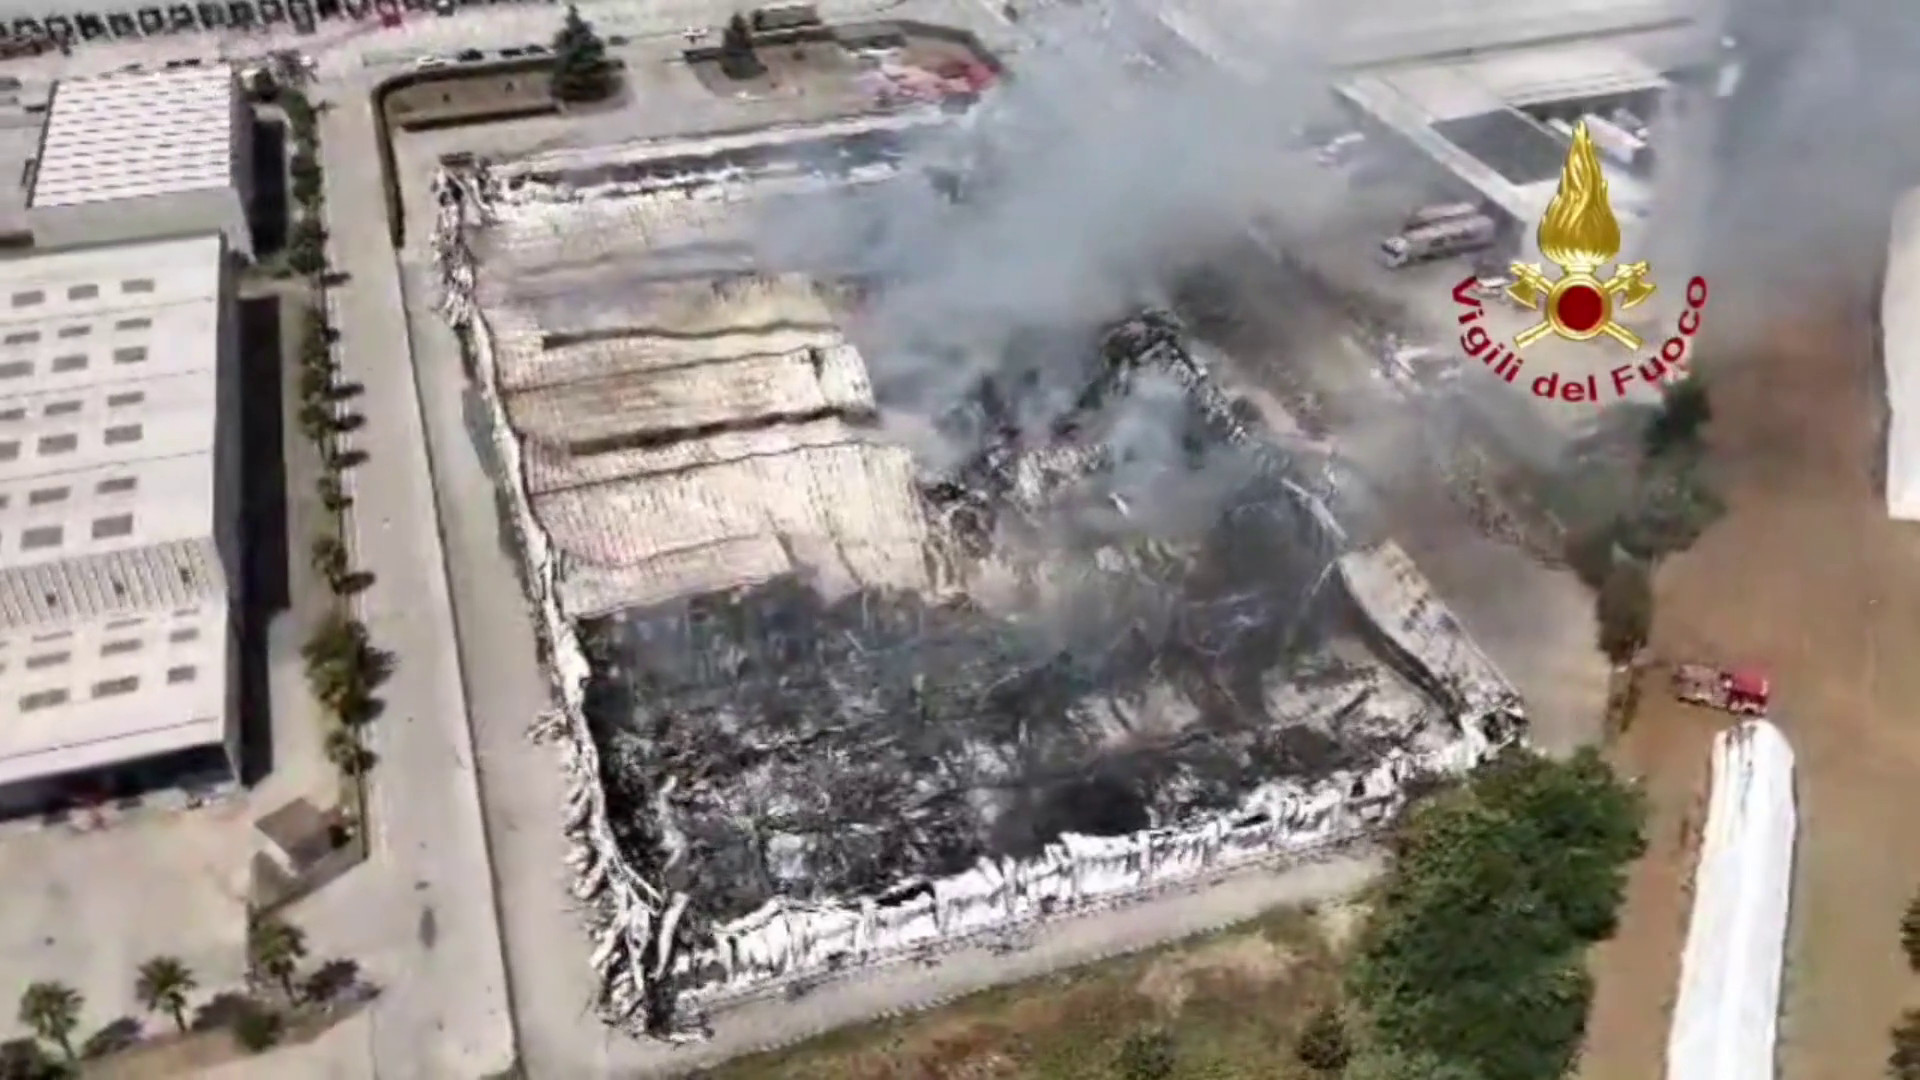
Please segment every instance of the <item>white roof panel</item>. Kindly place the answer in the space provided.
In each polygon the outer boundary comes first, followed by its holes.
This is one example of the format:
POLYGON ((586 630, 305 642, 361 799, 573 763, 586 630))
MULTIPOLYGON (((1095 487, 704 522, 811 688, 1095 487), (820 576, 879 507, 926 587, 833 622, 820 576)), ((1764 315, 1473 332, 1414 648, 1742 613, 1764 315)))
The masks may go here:
POLYGON ((127 73, 58 81, 55 86, 29 204, 30 208, 58 207, 231 186, 238 163, 234 162, 237 84, 229 65, 166 71, 127 73))

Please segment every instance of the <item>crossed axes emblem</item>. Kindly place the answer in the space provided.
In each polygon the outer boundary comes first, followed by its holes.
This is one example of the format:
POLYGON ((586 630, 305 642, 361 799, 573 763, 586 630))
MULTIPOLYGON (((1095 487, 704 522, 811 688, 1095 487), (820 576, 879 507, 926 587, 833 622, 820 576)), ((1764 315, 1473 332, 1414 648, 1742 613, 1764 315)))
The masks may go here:
POLYGON ((1514 346, 1523 349, 1551 333, 1574 340, 1586 340, 1604 333, 1629 349, 1639 349, 1643 339, 1613 319, 1614 310, 1632 310, 1656 292, 1658 287, 1645 280, 1650 268, 1646 261, 1618 265, 1612 275, 1603 282, 1585 269, 1570 269, 1556 281, 1549 280, 1537 264, 1513 263, 1510 268, 1516 282, 1507 289, 1507 295, 1521 305, 1544 314, 1543 321, 1515 335, 1514 346))

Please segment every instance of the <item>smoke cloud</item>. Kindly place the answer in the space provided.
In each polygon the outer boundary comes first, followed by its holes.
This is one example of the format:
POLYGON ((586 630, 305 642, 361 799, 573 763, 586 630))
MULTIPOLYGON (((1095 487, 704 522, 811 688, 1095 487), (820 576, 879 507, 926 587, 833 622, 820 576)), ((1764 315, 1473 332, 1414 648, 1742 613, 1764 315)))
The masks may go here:
POLYGON ((1892 0, 1845 0, 1811 6, 1776 0, 1734 0, 1724 28, 1736 43, 1744 74, 1733 97, 1723 103, 1718 130, 1717 176, 1706 215, 1706 258, 1719 286, 1714 296, 1757 312, 1846 285, 1841 277, 1873 273, 1886 243, 1888 212, 1899 192, 1920 183, 1920 128, 1911 119, 1920 113, 1920 22, 1911 6, 1892 0))
MULTIPOLYGON (((1282 153, 1299 123, 1325 118, 1331 104, 1324 71, 1305 47, 1273 45, 1261 86, 1202 64, 1154 23, 1121 10, 1056 8, 1024 25, 1038 41, 1012 59, 1012 75, 964 122, 938 137, 913 164, 962 175, 964 195, 954 203, 931 184, 901 183, 832 202, 820 211, 762 221, 758 242, 774 263, 804 251, 851 266, 879 283, 853 329, 897 433, 937 470, 975 452, 980 431, 935 423, 966 402, 986 376, 1018 390, 1010 402, 1024 430, 1038 430, 1070 409, 1089 379, 1085 359, 1098 326, 1165 297, 1170 277, 1219 240, 1242 233, 1251 217, 1288 187, 1289 157, 1282 153)), ((1123 405, 1135 414, 1111 427, 1118 455, 1141 471, 1178 449, 1179 396, 1146 392, 1123 405)))

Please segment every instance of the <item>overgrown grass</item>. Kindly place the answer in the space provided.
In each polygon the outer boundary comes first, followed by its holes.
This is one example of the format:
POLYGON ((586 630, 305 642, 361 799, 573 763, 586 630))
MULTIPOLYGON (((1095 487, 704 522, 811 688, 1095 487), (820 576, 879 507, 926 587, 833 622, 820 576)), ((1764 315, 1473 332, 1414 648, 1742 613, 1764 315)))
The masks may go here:
POLYGON ((1318 1007, 1336 998, 1339 982, 1338 962, 1324 927, 1328 921, 1298 909, 1281 909, 1242 925, 1137 955, 970 996, 955 1004, 911 1017, 845 1029, 783 1051, 745 1058, 708 1073, 712 1080, 890 1080, 926 1077, 990 1077, 996 1080, 1115 1080, 1117 1055, 1129 1034, 1160 1029, 1172 1036, 1175 1065, 1167 1080, 1307 1080, 1311 1075, 1294 1057, 1295 1036, 1318 1007))

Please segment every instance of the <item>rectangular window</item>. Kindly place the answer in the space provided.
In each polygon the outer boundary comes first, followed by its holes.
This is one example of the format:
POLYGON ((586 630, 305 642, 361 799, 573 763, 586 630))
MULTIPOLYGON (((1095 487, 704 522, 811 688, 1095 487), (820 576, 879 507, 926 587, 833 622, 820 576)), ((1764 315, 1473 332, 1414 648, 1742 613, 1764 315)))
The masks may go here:
POLYGON ((36 550, 60 545, 63 538, 63 528, 59 525, 29 527, 21 533, 21 550, 36 550))
POLYGON ((172 630, 169 635, 169 641, 176 644, 196 641, 201 634, 197 627, 183 627, 172 630))
POLYGON ((29 495, 29 505, 36 506, 41 506, 63 501, 69 497, 70 491, 65 487, 34 490, 29 495))
POLYGON ((37 331, 19 331, 6 334, 3 340, 5 345, 26 345, 36 343, 40 340, 41 334, 37 331))
POLYGON ((57 373, 83 370, 88 367, 88 357, 83 354, 69 354, 54 358, 52 362, 52 370, 57 373))
POLYGON ((122 292, 128 294, 137 294, 152 293, 156 287, 153 279, 140 278, 127 280, 121 283, 122 292))
POLYGON ((139 683, 139 676, 128 676, 95 683, 92 688, 92 697, 101 698, 127 694, 137 690, 139 683))
POLYGON ((196 668, 190 665, 169 668, 167 672, 167 684, 179 684, 193 681, 196 675, 196 668))
POLYGON ((0 378, 15 378, 29 375, 33 370, 33 365, 31 361, 11 361, 0 364, 0 378))
POLYGON ((93 326, 84 324, 64 327, 59 330, 57 336, 61 339, 75 339, 90 336, 93 326))
POLYGON ((92 538, 97 540, 123 537, 131 534, 133 530, 133 517, 129 513, 94 520, 91 527, 92 538))
POLYGON ((146 346, 130 346, 115 349, 113 355, 113 362, 117 364, 126 364, 142 362, 147 358, 148 352, 146 346))
POLYGON ((143 433, 142 425, 137 424, 115 426, 107 428, 104 433, 104 442, 109 445, 114 445, 137 441, 141 440, 143 433))
POLYGON ((74 433, 40 437, 37 443, 37 452, 42 455, 55 455, 73 451, 77 447, 78 437, 74 433))
POLYGON ((22 711, 30 711, 57 706, 66 703, 69 699, 68 691, 63 688, 55 688, 25 695, 19 699, 19 706, 22 711))
POLYGON ((92 284, 84 284, 70 287, 67 291, 68 300, 83 300, 95 298, 99 295, 99 286, 92 284))
POLYGON ((22 407, 14 407, 0 411, 0 421, 18 421, 24 419, 26 410, 22 407))
POLYGON ((145 398, 144 391, 130 391, 110 395, 107 400, 109 407, 115 408, 141 404, 145 398))
POLYGON ((128 654, 139 651, 142 646, 142 640, 135 638, 108 642, 102 646, 101 655, 105 657, 128 654))
POLYGON ((149 317, 133 317, 119 320, 115 323, 115 330, 122 332, 150 329, 152 322, 149 317))
POLYGON ((120 494, 130 492, 136 489, 138 479, 134 477, 116 477, 101 481, 96 485, 96 493, 102 495, 120 494))
POLYGON ((29 670, 39 670, 64 664, 68 662, 71 654, 67 651, 60 651, 28 657, 25 667, 29 670))
POLYGON ((125 629, 141 625, 145 620, 141 617, 134 617, 132 618, 120 619, 108 623, 106 629, 110 631, 125 629))
POLYGON ((78 401, 53 402, 43 409, 43 415, 47 417, 53 417, 76 414, 82 410, 82 403, 78 401))
POLYGON ((0 442, 0 461, 10 461, 17 460, 20 455, 20 444, 17 440, 0 442))
POLYGON ((12 306, 17 308, 37 305, 45 301, 45 293, 41 290, 30 290, 13 293, 11 300, 12 306))

